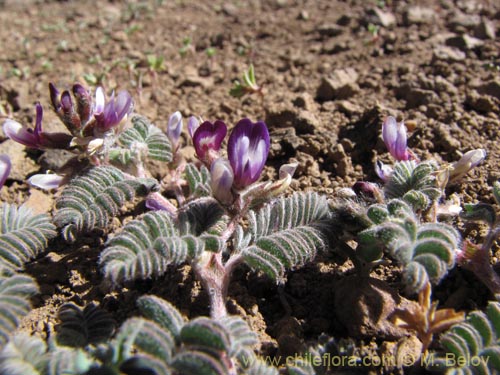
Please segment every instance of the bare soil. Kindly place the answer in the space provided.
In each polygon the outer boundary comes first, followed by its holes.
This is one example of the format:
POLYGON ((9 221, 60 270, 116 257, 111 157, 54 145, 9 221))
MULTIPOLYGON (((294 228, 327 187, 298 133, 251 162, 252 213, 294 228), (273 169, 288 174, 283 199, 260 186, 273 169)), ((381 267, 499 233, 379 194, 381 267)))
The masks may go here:
MULTIPOLYGON (((390 160, 379 134, 383 118, 389 114, 405 120, 411 130, 409 146, 421 159, 432 158, 452 163, 470 149, 485 148, 489 157, 448 193, 458 193, 465 202, 494 202, 489 186, 499 178, 500 144, 500 3, 486 0, 397 1, 283 0, 217 1, 168 0, 164 1, 0 1, 0 114, 30 125, 34 120, 34 103, 39 100, 44 108, 44 130, 64 130, 49 108, 48 82, 64 88, 78 81, 88 87, 103 85, 107 91, 125 89, 134 95, 135 110, 165 130, 169 115, 179 109, 185 117, 193 115, 234 124, 243 117, 265 120, 271 132, 272 146, 265 178, 272 178, 281 164, 295 159, 299 164, 293 190, 314 190, 334 197, 336 189, 351 186, 357 180, 378 181, 374 171, 375 159, 390 160), (264 86, 265 95, 235 99, 228 94, 234 80, 239 79, 250 63, 254 64, 258 83, 264 86), (148 56, 164 57, 164 69, 153 71, 148 65, 148 56)), ((321 254, 314 263, 290 273, 283 288, 243 267, 236 271, 230 291, 230 312, 242 315, 261 336, 260 354, 273 356, 298 354, 322 334, 352 340, 360 354, 383 353, 405 335, 384 324, 386 314, 401 302, 400 270, 392 265, 376 268, 371 275, 385 284, 355 280, 351 264, 341 262, 330 254, 321 254), (352 314, 352 322, 344 319, 357 305, 356 297, 362 288, 370 288, 372 311, 366 311, 368 322, 352 314)), ((69 300, 81 305, 95 300, 120 322, 136 313, 134 303, 140 294, 156 294, 174 303, 188 317, 208 314, 208 299, 187 266, 174 268, 159 280, 134 282, 113 292, 104 281, 96 264, 106 236, 92 236, 69 245, 60 240, 53 241, 45 255, 27 265, 26 272, 37 279, 41 292, 33 299, 34 309, 21 328, 47 336, 55 325, 57 308, 69 300)), ((39 212, 51 212, 54 196, 29 187, 24 180, 33 174, 60 166, 66 158, 63 153, 31 151, 6 139, 0 129, 0 153, 9 153, 15 166, 7 183, 0 192, 3 202, 26 202, 39 212)), ((490 295, 471 273, 455 268, 432 294, 443 305, 464 311, 484 307, 490 295)), ((481 226, 461 226, 464 235, 476 240, 482 238, 481 226)), ((115 228, 141 208, 117 219, 115 228)), ((388 373, 396 369, 375 367, 374 373, 388 373)), ((152 174, 162 177, 160 165, 152 174)), ((499 252, 491 261, 498 262, 499 252)))

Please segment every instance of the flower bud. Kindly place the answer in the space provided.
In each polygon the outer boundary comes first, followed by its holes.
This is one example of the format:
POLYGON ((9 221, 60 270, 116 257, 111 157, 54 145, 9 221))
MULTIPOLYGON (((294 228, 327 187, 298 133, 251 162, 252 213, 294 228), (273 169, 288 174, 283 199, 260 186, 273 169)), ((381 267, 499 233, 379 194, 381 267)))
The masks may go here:
POLYGON ((228 160, 223 158, 219 158, 214 161, 211 166, 211 182, 212 194, 217 200, 223 204, 230 204, 234 201, 234 197, 231 188, 233 184, 234 177, 232 169, 230 164, 228 160))
POLYGON ((459 161, 452 164, 449 178, 450 182, 455 181, 461 178, 474 168, 480 163, 484 160, 487 154, 484 149, 475 149, 467 152, 463 155, 459 161))
POLYGON ((385 144, 387 148, 390 153, 395 159, 399 161, 408 160, 410 157, 409 153, 407 149, 407 131, 403 121, 398 123, 394 117, 390 116, 385 119, 385 120, 382 126, 382 136, 385 144))
POLYGON ((167 135, 172 145, 172 147, 175 151, 179 145, 179 141, 182 130, 183 124, 182 116, 180 112, 176 111, 170 116, 167 127, 167 135))
POLYGON ((194 116, 190 116, 192 117, 189 117, 187 125, 188 131, 189 134, 192 139, 195 132, 199 126, 200 125, 199 120, 194 116))
POLYGON ((241 119, 233 130, 228 141, 228 157, 234 173, 234 184, 237 189, 243 189, 259 179, 268 156, 270 145, 270 140, 268 130, 266 124, 261 121, 253 123, 248 119, 241 119))
POLYGON ((76 100, 77 108, 77 112, 79 116, 81 124, 86 124, 90 120, 92 109, 92 99, 89 91, 79 84, 73 84, 72 91, 74 96, 76 100))

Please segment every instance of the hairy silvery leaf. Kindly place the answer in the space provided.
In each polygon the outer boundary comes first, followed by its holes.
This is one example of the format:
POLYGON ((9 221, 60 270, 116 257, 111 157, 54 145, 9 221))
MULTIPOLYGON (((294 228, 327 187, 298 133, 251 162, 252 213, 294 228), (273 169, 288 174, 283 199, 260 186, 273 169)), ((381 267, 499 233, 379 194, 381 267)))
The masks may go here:
POLYGON ((219 322, 225 329, 229 335, 230 347, 229 353, 232 357, 236 357, 242 364, 248 356, 248 349, 251 348, 258 343, 258 338, 256 333, 252 331, 246 322, 238 316, 228 316, 221 319, 219 322))
POLYGON ((198 236, 204 232, 208 231, 212 234, 218 234, 224 229, 223 222, 218 222, 223 219, 224 211, 223 209, 214 198, 201 198, 188 203, 179 210, 177 222, 180 233, 185 234, 189 233, 198 236), (222 224, 222 228, 218 226, 222 224))
POLYGON ((141 318, 130 318, 122 324, 112 344, 117 354, 117 360, 125 360, 132 357, 136 351, 149 355, 164 363, 164 367, 170 362, 175 345, 174 337, 167 331, 154 322, 141 318))
POLYGON ((426 203, 426 208, 440 197, 442 193, 438 186, 434 172, 437 170, 437 166, 433 161, 419 162, 412 160, 398 162, 394 166, 394 170, 384 188, 385 192, 387 198, 402 198, 407 199, 410 204, 414 204, 419 208, 426 203), (411 193, 413 190, 422 194, 429 200, 426 202, 424 197, 417 193, 411 193))
MULTIPOLYGON (((171 144, 167 136, 162 131, 152 124, 144 117, 135 115, 132 119, 132 127, 123 132, 118 139, 118 144, 122 146, 125 153, 129 153, 128 156, 133 155, 137 155, 141 153, 151 159, 167 162, 172 161, 172 149, 171 144)), ((127 161, 127 158, 122 159, 127 161)))
POLYGON ((228 370, 224 364, 220 362, 219 358, 213 356, 204 352, 195 350, 188 351, 182 352, 175 356, 171 364, 172 367, 177 373, 185 375, 224 375, 229 374, 228 370))
POLYGON ((222 325, 216 321, 205 317, 199 317, 185 324, 181 330, 180 334, 180 338, 183 344, 186 345, 196 347, 206 347, 211 350, 228 352, 230 348, 230 339, 228 334, 222 325))
POLYGON ((212 190, 211 189, 210 181, 211 181, 210 175, 210 171, 203 165, 198 169, 195 164, 189 162, 186 166, 184 173, 185 179, 187 180, 191 197, 195 198, 202 197, 210 196, 212 190))
POLYGON ((155 296, 143 296, 137 300, 137 305, 142 315, 158 324, 169 332, 176 339, 178 344, 181 341, 178 339, 182 327, 185 323, 184 319, 177 309, 167 301, 155 296))
POLYGON ((31 336, 24 332, 15 335, 3 349, 0 353, 0 374, 11 375, 44 375, 48 360, 47 347, 44 341, 36 336, 31 336))
POLYGON ((495 210, 492 205, 484 203, 478 203, 476 204, 464 204, 464 211, 461 212, 460 216, 466 220, 483 221, 490 225, 490 226, 494 224, 496 220, 496 215, 495 210))
POLYGON ((48 241, 57 235, 56 228, 50 221, 49 217, 44 214, 35 215, 29 208, 24 206, 18 207, 14 205, 3 204, 0 210, 0 266, 14 270, 22 268, 24 263, 34 258, 46 248, 48 241))
POLYGON ((303 265, 315 257, 317 250, 323 249, 326 244, 325 232, 327 220, 329 216, 329 209, 326 198, 314 193, 297 193, 287 198, 280 198, 256 212, 250 210, 249 217, 249 227, 248 232, 252 238, 250 246, 240 250, 245 262, 253 268, 262 271, 275 280, 279 281, 283 278, 285 270, 303 265))
POLYGON ((455 249, 459 248, 460 236, 452 226, 442 223, 427 223, 421 224, 409 205, 402 200, 396 199, 388 202, 386 211, 378 204, 368 210, 368 216, 374 218, 378 224, 360 232, 357 237, 359 245, 355 255, 366 262, 376 260, 378 255, 377 249, 386 249, 391 257, 404 266, 403 279, 409 293, 417 292, 423 288, 429 279, 432 283, 438 283, 455 264, 455 249))
POLYGON ((0 350, 7 341, 10 334, 15 331, 19 322, 31 309, 30 297, 38 292, 38 287, 34 280, 28 276, 17 274, 9 274, 2 271, 0 274, 0 350))
POLYGON ((197 206, 192 210, 188 210, 178 216, 182 231, 177 226, 166 211, 149 212, 140 219, 132 221, 125 226, 121 232, 107 242, 107 246, 100 256, 100 263, 104 270, 104 274, 116 284, 126 280, 143 279, 158 276, 164 273, 170 264, 178 264, 198 258, 205 250, 214 251, 221 251, 220 237, 210 234, 211 225, 217 224, 217 211, 213 209, 208 211, 197 206), (192 217, 192 221, 181 219, 185 216, 192 217))
POLYGON ((161 361, 151 356, 143 354, 140 354, 128 359, 121 364, 119 368, 120 372, 126 375, 171 375, 170 371, 166 369, 165 364, 161 361))
POLYGON ((59 309, 58 316, 60 323, 56 328, 57 332, 57 340, 59 344, 67 346, 78 347, 84 347, 90 344, 96 344, 104 341, 110 338, 115 328, 115 322, 111 315, 93 304, 90 304, 82 308, 72 303, 66 303, 59 309))
POLYGON ((90 357, 90 355, 82 349, 75 349, 68 347, 57 347, 51 350, 49 354, 50 356, 48 366, 48 375, 84 374, 88 375, 90 368, 96 365, 94 359, 90 357))
POLYGON ((445 334, 441 336, 440 343, 445 352, 434 357, 435 359, 429 363, 428 368, 434 370, 445 370, 449 373, 454 373, 458 372, 472 374, 497 374, 500 370, 500 302, 489 302, 485 313, 481 311, 474 311, 468 315, 466 321, 453 326, 445 334), (450 358, 474 358, 474 362, 470 361, 466 361, 460 365, 458 362, 449 361, 450 358))
POLYGON ((122 172, 116 168, 108 166, 89 168, 78 176, 71 180, 56 202, 56 212, 54 220, 57 226, 62 228, 64 238, 68 241, 74 241, 79 233, 89 232, 95 228, 105 228, 113 216, 117 215, 124 203, 131 200, 135 197, 145 196, 152 191, 156 191, 159 186, 156 180, 143 178, 139 179, 126 179, 122 172))

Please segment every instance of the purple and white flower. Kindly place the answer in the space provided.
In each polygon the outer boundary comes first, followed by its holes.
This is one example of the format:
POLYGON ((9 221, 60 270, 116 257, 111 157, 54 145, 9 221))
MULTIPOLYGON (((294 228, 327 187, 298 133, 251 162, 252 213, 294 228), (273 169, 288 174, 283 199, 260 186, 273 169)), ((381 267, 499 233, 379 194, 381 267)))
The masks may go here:
POLYGON ((375 171, 379 178, 385 182, 388 181, 393 171, 392 167, 389 166, 377 160, 375 166, 375 171))
POLYGON ((126 121, 133 109, 133 103, 131 95, 126 91, 120 91, 116 97, 113 92, 109 100, 106 102, 104 91, 102 87, 97 87, 95 99, 93 114, 96 121, 96 127, 102 132, 107 131, 125 121, 126 121))
POLYGON ((7 154, 3 154, 1 155, 0 156, 0 188, 4 185, 7 179, 11 169, 11 163, 10 159, 7 154))
POLYGON ((396 160, 400 161, 409 160, 410 158, 410 154, 407 149, 407 131, 406 127, 402 121, 398 123, 394 117, 390 116, 385 119, 385 120, 382 126, 382 136, 385 144, 387 148, 390 153, 396 160))
POLYGON ((219 201, 224 204, 230 204, 234 201, 234 197, 231 189, 233 184, 234 178, 233 172, 230 164, 228 160, 224 158, 219 158, 214 161, 211 166, 211 183, 212 193, 215 198, 219 201))
POLYGON ((196 153, 199 159, 210 165, 212 161, 218 157, 218 152, 227 133, 227 128, 224 122, 218 120, 213 123, 206 121, 199 126, 194 133, 192 138, 196 153))
POLYGON ((189 134, 192 139, 193 137, 193 136, 200 124, 199 120, 194 116, 190 116, 192 117, 189 117, 187 125, 188 131, 189 134))
POLYGON ((179 145, 179 141, 183 126, 183 122, 181 113, 179 111, 175 111, 170 117, 168 121, 167 130, 167 136, 171 142, 173 150, 177 150, 179 145))
POLYGON ((43 110, 41 105, 38 102, 35 107, 36 109, 36 116, 35 125, 34 129, 28 128, 13 120, 9 119, 4 122, 3 128, 5 135, 11 139, 19 143, 31 148, 39 149, 43 148, 42 133, 42 128, 43 110))
POLYGON ((460 158, 460 160, 452 164, 450 172, 449 181, 455 181, 459 179, 465 175, 479 164, 485 159, 487 154, 485 149, 475 149, 467 152, 460 158))
POLYGON ((33 186, 40 188, 44 190, 49 190, 56 189, 63 183, 64 177, 56 174, 35 174, 28 179, 28 183, 33 186))
POLYGON ((269 132, 265 123, 261 121, 253 123, 248 119, 242 119, 237 124, 230 135, 228 143, 228 156, 234 175, 234 186, 238 189, 243 189, 259 179, 267 159, 270 146, 269 132))

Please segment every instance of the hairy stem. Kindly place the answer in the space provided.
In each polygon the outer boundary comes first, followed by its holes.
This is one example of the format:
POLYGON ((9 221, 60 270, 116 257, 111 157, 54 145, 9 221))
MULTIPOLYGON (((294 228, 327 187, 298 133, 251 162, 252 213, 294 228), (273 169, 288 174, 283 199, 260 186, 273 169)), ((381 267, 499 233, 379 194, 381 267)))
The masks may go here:
POLYGON ((500 225, 493 228, 489 233, 485 241, 481 247, 473 256, 465 266, 468 269, 474 273, 479 280, 481 280, 495 296, 500 296, 500 277, 493 268, 490 262, 490 251, 495 241, 500 234, 500 225))

